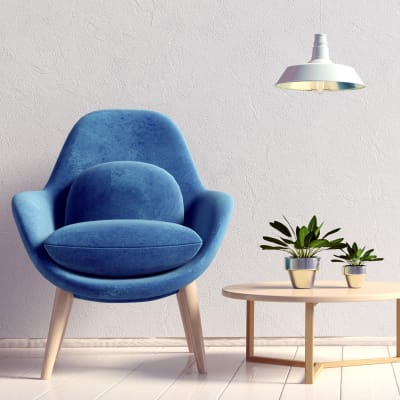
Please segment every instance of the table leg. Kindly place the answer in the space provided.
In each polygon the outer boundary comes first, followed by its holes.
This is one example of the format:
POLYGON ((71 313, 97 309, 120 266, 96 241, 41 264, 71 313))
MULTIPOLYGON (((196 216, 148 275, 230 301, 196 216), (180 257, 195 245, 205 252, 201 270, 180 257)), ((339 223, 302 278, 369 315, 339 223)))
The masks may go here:
POLYGON ((400 357, 400 299, 396 299, 396 357, 400 357))
POLYGON ((247 304, 246 325, 246 360, 250 362, 250 358, 254 355, 254 301, 250 300, 247 300, 247 304))
POLYGON ((306 303, 305 308, 305 384, 312 384, 314 381, 314 343, 314 311, 315 303, 306 303))
POLYGON ((254 355, 254 301, 248 299, 246 305, 247 309, 246 322, 246 361, 254 362, 277 365, 284 365, 294 367, 301 367, 305 368, 305 383, 310 384, 314 383, 319 373, 325 368, 331 368, 391 363, 400 362, 400 298, 396 300, 396 357, 390 357, 367 359, 345 360, 321 362, 315 363, 314 360, 314 318, 315 306, 319 303, 305 303, 305 360, 303 361, 275 358, 271 358, 254 355))

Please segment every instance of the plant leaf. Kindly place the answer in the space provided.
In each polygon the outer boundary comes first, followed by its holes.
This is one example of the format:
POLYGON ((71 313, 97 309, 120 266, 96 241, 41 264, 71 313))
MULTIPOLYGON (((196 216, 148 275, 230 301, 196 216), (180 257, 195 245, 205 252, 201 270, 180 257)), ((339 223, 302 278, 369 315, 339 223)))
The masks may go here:
POLYGON ((263 236, 263 239, 270 242, 277 244, 281 246, 287 247, 287 244, 284 242, 278 239, 271 237, 267 236, 263 236))
POLYGON ((304 244, 305 238, 308 233, 308 230, 306 226, 304 226, 300 228, 298 232, 298 242, 299 248, 303 248, 305 247, 304 244))
POLYGON ((337 243, 339 244, 329 245, 329 249, 334 250, 342 249, 346 246, 345 245, 344 243, 337 243))
POLYGON ((326 237, 339 231, 341 228, 337 228, 335 229, 334 229, 325 234, 322 238, 323 239, 327 238, 326 237))
POLYGON ((260 248, 263 250, 286 250, 286 247, 275 246, 265 245, 260 245, 260 248))
POLYGON ((312 241, 309 246, 309 247, 314 248, 319 248, 326 247, 330 244, 329 243, 327 240, 323 239, 318 239, 313 241, 312 241))
POLYGON ((357 258, 360 258, 364 250, 364 248, 361 248, 357 249, 357 251, 355 255, 357 258))
POLYGON ((296 235, 295 232, 295 231, 290 223, 287 218, 283 215, 284 220, 285 220, 288 225, 294 236, 296 235))
POLYGON ((360 265, 364 262, 377 261, 382 261, 384 258, 379 258, 373 254, 374 249, 365 250, 366 247, 359 247, 355 241, 351 245, 349 242, 345 243, 338 243, 339 238, 329 243, 334 244, 334 246, 330 246, 331 249, 339 248, 343 253, 343 255, 334 255, 337 259, 336 263, 341 261, 339 260, 344 260, 348 262, 348 264, 353 265, 360 265))
POLYGON ((343 238, 338 238, 332 241, 329 241, 328 249, 342 249, 346 247, 346 243, 343 243, 343 238))
POLYGON ((310 243, 314 240, 315 240, 315 237, 313 232, 308 232, 308 233, 305 237, 304 242, 304 246, 305 248, 309 248, 310 247, 310 243))
POLYGON ((275 222, 270 222, 270 226, 271 226, 275 229, 282 233, 284 235, 288 237, 291 237, 291 234, 289 230, 285 225, 278 221, 273 221, 275 222))
POLYGON ((375 250, 374 249, 370 249, 366 251, 363 255, 363 257, 368 257, 373 254, 371 253, 375 250))
POLYGON ((314 215, 309 222, 308 226, 308 230, 312 232, 316 229, 317 225, 317 219, 315 215, 314 215))
POLYGON ((342 243, 343 239, 344 238, 338 238, 336 239, 335 239, 331 241, 328 242, 331 244, 336 244, 341 243, 345 246, 347 245, 344 243, 342 243))
POLYGON ((280 237, 280 241, 281 240, 287 244, 294 244, 294 241, 293 240, 280 237))

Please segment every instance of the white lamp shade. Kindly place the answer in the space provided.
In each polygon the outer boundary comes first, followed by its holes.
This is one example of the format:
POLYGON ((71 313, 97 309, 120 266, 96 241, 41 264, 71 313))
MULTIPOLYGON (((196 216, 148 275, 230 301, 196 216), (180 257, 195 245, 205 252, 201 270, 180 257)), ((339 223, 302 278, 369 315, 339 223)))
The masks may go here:
POLYGON ((349 66, 333 63, 329 57, 329 50, 327 44, 327 36, 324 34, 315 34, 315 36, 312 59, 308 63, 299 65, 289 66, 284 72, 276 84, 280 88, 294 90, 315 90, 319 91, 328 90, 332 91, 364 88, 365 86, 355 69, 349 66))

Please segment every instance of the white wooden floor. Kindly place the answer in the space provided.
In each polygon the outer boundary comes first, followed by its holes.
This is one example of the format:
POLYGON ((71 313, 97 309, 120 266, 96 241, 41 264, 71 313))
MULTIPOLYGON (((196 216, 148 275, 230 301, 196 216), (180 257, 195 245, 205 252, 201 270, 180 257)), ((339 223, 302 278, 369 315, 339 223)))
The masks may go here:
MULTIPOLYGON (((206 349, 208 368, 208 375, 197 375, 193 357, 182 347, 167 347, 161 348, 147 347, 137 348, 110 348, 62 349, 52 379, 48 381, 38 380, 44 349, 0 349, 0 400, 62 399, 71 400, 89 399, 116 400, 133 399, 144 400, 148 399, 173 400, 183 399, 216 400, 238 399, 243 400, 261 399, 266 400, 340 400, 384 400, 399 399, 400 364, 390 364, 330 369, 323 370, 314 385, 303 385, 304 369, 249 363, 244 362, 245 347, 211 347, 206 349)), ((333 360, 354 358, 381 357, 394 354, 394 348, 383 346, 321 346, 316 348, 316 360, 333 360)), ((256 354, 301 359, 304 355, 304 347, 256 347, 256 354)))

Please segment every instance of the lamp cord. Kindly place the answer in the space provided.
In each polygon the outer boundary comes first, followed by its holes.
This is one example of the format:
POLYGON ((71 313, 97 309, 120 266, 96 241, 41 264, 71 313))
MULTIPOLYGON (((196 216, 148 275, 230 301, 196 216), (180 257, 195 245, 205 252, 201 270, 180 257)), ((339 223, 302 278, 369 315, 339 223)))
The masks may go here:
POLYGON ((319 18, 320 16, 320 28, 319 32, 322 33, 322 0, 319 1, 320 5, 320 13, 319 18))

